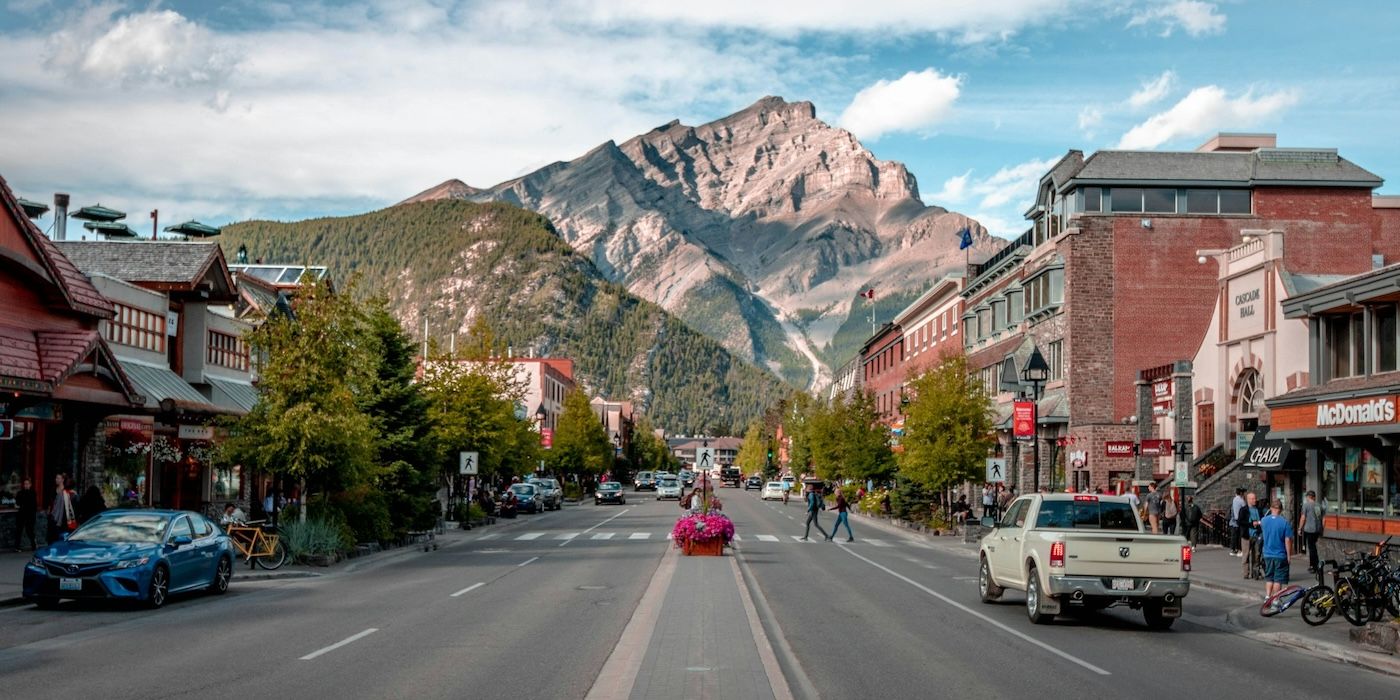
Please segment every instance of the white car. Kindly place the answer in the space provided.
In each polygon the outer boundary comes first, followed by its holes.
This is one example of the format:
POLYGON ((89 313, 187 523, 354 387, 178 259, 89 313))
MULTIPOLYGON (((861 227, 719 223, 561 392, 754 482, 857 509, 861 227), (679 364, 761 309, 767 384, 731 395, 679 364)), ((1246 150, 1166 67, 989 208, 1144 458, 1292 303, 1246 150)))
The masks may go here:
POLYGON ((766 483, 762 490, 761 495, 762 500, 782 500, 784 494, 788 489, 785 483, 781 481, 771 481, 766 483))
POLYGON ((680 500, 682 493, 682 488, 678 480, 675 477, 661 478, 657 481, 656 494, 656 500, 671 499, 680 500))

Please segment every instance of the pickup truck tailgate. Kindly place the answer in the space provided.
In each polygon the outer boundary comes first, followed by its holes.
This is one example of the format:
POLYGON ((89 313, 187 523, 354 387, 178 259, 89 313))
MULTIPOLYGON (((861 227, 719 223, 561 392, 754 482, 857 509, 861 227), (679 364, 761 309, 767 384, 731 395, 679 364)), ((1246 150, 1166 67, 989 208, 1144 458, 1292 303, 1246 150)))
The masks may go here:
POLYGON ((1064 574, 1072 576, 1079 575, 1144 578, 1179 578, 1183 576, 1181 561, 1182 550, 1185 540, 1178 536, 1115 532, 1096 533, 1082 530, 1074 530, 1074 536, 1066 541, 1064 574))

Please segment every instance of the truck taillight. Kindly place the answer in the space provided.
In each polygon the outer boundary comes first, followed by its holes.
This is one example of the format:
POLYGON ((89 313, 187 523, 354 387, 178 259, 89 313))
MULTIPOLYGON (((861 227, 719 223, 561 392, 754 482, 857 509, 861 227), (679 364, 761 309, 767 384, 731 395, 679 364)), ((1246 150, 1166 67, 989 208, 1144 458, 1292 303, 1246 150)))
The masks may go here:
POLYGON ((1052 567, 1065 567, 1065 543, 1062 541, 1052 542, 1050 550, 1050 558, 1049 565, 1052 567))
POLYGON ((1181 554, 1182 570, 1188 572, 1192 570, 1192 549, 1190 545, 1183 545, 1181 549, 1181 554))

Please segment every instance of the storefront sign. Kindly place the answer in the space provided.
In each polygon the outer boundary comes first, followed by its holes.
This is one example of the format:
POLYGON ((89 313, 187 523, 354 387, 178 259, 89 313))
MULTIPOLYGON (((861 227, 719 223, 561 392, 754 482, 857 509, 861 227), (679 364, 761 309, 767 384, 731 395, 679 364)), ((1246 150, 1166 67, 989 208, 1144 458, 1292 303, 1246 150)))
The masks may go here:
POLYGON ((1159 406, 1170 406, 1173 398, 1173 382, 1169 378, 1154 382, 1152 385, 1153 397, 1153 404, 1159 406))
POLYGON ((16 418, 25 418, 37 420, 63 420, 62 405, 50 401, 46 401, 25 408, 18 411, 14 416, 16 418))
POLYGON ((167 311, 167 329, 167 336, 174 337, 178 336, 179 318, 179 313, 174 311, 167 311))
POLYGON ((1124 458, 1134 456, 1134 451, 1135 443, 1131 441, 1105 441, 1105 456, 1110 457, 1124 458))
POLYGON ((178 438, 184 440, 212 440, 214 437, 214 426, 184 425, 178 426, 178 438))
POLYGON ((553 436, 553 428, 541 428, 540 432, 541 434, 541 446, 546 449, 552 448, 553 436))
POLYGON ((1255 434, 1244 457, 1243 467, 1247 469, 1275 470, 1284 469, 1295 469, 1300 470, 1304 468, 1302 453, 1293 453, 1286 440, 1269 438, 1270 428, 1262 426, 1255 434))
POLYGON ((1172 454, 1172 441, 1168 439, 1149 439, 1141 441, 1141 455, 1155 457, 1166 456, 1172 454))
POLYGON ((1341 401, 1319 404, 1316 408, 1316 427, 1324 427, 1358 425, 1395 422, 1396 414, 1396 404, 1393 397, 1382 397, 1374 399, 1357 401, 1341 401))
POLYGON ((1013 432, 1015 440, 1029 442, 1035 440, 1035 403, 1028 401, 1016 401, 1013 408, 1013 432))
POLYGON ((1068 455, 1071 466, 1076 469, 1080 469, 1086 466, 1087 462, 1087 451, 1071 451, 1068 455))
POLYGON ((123 418, 118 420, 117 429, 125 431, 144 432, 152 431, 153 425, 152 421, 135 418, 123 418))
POLYGON ((1235 295, 1234 302, 1239 318, 1246 318, 1255 315, 1257 303, 1260 299, 1260 288, 1255 288, 1235 295))
POLYGON ((1236 339, 1257 335, 1268 330, 1266 320, 1269 316, 1267 304, 1276 302, 1268 292, 1271 278, 1262 270, 1256 270, 1230 279, 1224 294, 1226 305, 1221 310, 1222 316, 1222 326, 1226 331, 1226 339, 1236 339))

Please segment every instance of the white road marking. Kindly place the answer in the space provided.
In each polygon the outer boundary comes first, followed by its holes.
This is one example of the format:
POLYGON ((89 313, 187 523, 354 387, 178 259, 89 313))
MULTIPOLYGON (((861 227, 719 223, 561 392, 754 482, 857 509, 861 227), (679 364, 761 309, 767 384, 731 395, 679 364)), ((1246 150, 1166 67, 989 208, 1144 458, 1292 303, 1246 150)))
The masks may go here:
POLYGON ((545 534, 545 532, 531 532, 520 535, 515 538, 518 541, 522 541, 533 540, 537 539, 545 534))
POLYGON ((809 539, 805 539, 803 536, 796 535, 790 535, 794 541, 803 542, 813 542, 809 539))
POLYGON ((594 533, 591 537, 592 540, 609 540, 614 537, 615 533, 611 532, 603 532, 599 533, 594 533))
POLYGON ((479 582, 458 591, 450 595, 450 597, 459 597, 469 592, 485 585, 485 582, 479 582))
POLYGON ((628 540, 644 540, 649 539, 651 533, 647 532, 634 532, 629 535, 628 540))
POLYGON ((733 541, 741 541, 741 537, 740 535, 736 533, 733 537, 733 541))
POLYGON ((559 540, 569 541, 577 537, 581 533, 561 533, 563 534, 556 535, 554 539, 559 540))
POLYGON ((876 547, 890 547, 894 545, 892 545, 879 539, 875 539, 865 538, 863 541, 872 545, 876 547))
POLYGON ((540 558, 537 556, 529 559, 517 565, 517 568, 525 566, 533 562, 538 560, 540 558))
POLYGON ((758 535, 754 536, 760 541, 765 542, 779 542, 780 538, 776 536, 772 535, 768 535, 758 535))
POLYGON ((378 631, 378 628, 370 628, 365 630, 333 644, 313 652, 301 657, 300 660, 312 660, 322 655, 352 643, 378 631))
POLYGON ((495 539, 501 537, 500 533, 489 533, 476 538, 476 541, 483 541, 495 539))
POLYGON ((1110 672, 1089 662, 1067 653, 1051 645, 1036 639, 970 608, 910 578, 896 572, 848 548, 844 548, 849 554, 882 571, 936 598, 945 603, 1003 631, 1084 668, 1101 675, 1112 675, 1110 672))
MULTIPOLYGON (((597 524, 586 529, 579 534, 586 534, 602 526, 628 512, 631 508, 624 508, 624 509, 613 515, 605 519, 597 524)), ((573 538, 565 541, 558 546, 562 547, 566 546, 573 538)), ((593 539, 599 539, 596 535, 593 539)), ((612 537, 610 533, 608 537, 612 537)))

